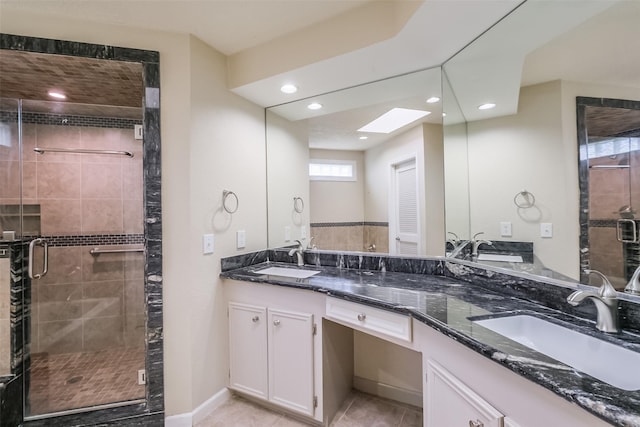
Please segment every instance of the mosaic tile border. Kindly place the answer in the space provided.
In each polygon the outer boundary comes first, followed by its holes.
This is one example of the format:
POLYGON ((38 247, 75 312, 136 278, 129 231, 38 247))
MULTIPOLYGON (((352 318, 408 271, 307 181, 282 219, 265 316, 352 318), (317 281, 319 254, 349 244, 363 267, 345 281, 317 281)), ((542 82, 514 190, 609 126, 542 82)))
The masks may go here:
POLYGON ((145 240, 144 234, 106 234, 102 235, 72 235, 50 236, 42 236, 47 242, 50 247, 83 246, 112 245, 121 245, 144 244, 145 240))
MULTIPOLYGON (((142 120, 120 118, 85 116, 59 114, 24 112, 22 112, 22 120, 24 124, 35 124, 65 126, 127 129, 133 129, 135 125, 142 125, 142 120)), ((0 111, 0 121, 11 122, 17 122, 17 112, 0 111)))
POLYGON ((316 227, 320 228, 327 227, 339 227, 362 226, 375 226, 388 227, 388 222, 375 222, 364 221, 360 222, 337 222, 315 223, 310 223, 310 227, 316 227))

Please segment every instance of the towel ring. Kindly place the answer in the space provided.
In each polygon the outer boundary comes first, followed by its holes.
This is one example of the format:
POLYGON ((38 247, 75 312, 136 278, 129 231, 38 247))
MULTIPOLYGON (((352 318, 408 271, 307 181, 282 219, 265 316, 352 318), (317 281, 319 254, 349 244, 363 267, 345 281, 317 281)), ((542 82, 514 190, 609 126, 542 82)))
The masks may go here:
POLYGON ((295 212, 300 213, 302 213, 304 209, 304 202, 302 198, 300 197, 295 197, 293 198, 294 204, 294 208, 295 212))
POLYGON ((534 194, 526 190, 522 190, 514 196, 514 204, 519 208, 530 208, 534 206, 536 200, 534 194))
POLYGON ((239 205, 239 201, 237 196, 233 191, 223 190, 223 207, 225 211, 231 214, 235 213, 238 209, 239 205), (235 198, 235 207, 231 209, 228 205, 228 198, 231 197, 235 198))

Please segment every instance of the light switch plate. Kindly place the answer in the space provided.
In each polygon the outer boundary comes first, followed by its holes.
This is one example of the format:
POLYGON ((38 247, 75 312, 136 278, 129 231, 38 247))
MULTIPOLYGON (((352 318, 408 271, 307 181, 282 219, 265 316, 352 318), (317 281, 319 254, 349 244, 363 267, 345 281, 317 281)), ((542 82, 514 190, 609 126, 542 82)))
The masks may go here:
POLYGON ((500 235, 503 237, 511 237, 512 235, 512 223, 510 222, 500 222, 500 235))
POLYGON ((203 254, 210 254, 214 253, 214 235, 212 234, 204 234, 203 237, 203 254))
POLYGON ((552 223, 541 223, 540 226, 540 237, 546 238, 550 238, 553 237, 553 227, 552 223))
POLYGON ((289 226, 285 226, 284 231, 284 238, 285 242, 287 242, 291 241, 291 227, 289 226))
POLYGON ((305 225, 302 225, 300 229, 300 234, 301 240, 303 240, 307 238, 307 230, 305 225))
POLYGON ((237 249, 241 249, 245 247, 246 245, 246 234, 245 230, 239 230, 236 232, 237 242, 237 249))

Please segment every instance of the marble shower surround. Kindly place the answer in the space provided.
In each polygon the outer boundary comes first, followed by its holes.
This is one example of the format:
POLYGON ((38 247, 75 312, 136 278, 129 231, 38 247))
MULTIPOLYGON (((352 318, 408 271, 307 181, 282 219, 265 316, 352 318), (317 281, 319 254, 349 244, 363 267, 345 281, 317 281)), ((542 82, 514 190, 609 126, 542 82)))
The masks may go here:
MULTIPOLYGON (((160 98, 159 52, 67 41, 47 39, 0 33, 0 49, 5 49, 109 60, 136 62, 142 63, 144 95, 143 117, 144 144, 142 148, 144 163, 143 182, 145 253, 145 268, 144 272, 146 308, 146 369, 147 373, 146 402, 137 404, 58 417, 52 420, 33 420, 24 422, 24 426, 47 426, 53 422, 62 425, 78 425, 158 426, 164 423, 163 337, 162 320, 163 307, 162 300, 162 244, 160 98)), ((20 365, 14 368, 15 379, 6 383, 14 388, 10 394, 6 394, 8 388, 0 389, 2 401, 7 396, 21 396, 22 380, 24 369, 22 365, 22 345, 21 340, 13 350, 20 365)), ((11 301, 17 317, 29 316, 30 302, 30 290, 21 288, 30 284, 26 281, 20 282, 12 292, 21 296, 11 301)), ((22 400, 16 400, 8 404, 6 411, 22 422, 22 400)), ((22 329, 30 322, 19 320, 12 331, 12 335, 22 336, 22 329)), ((28 363, 28 353, 25 358, 28 363)))

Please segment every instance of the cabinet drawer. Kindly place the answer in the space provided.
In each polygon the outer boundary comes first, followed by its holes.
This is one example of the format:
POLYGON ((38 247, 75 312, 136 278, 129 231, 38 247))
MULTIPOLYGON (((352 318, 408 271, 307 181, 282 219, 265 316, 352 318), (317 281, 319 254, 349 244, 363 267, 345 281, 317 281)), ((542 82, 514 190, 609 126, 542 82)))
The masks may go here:
POLYGON ((326 314, 327 318, 333 319, 345 324, 356 326, 365 332, 369 331, 385 335, 405 341, 412 342, 412 328, 411 317, 382 310, 351 302, 329 297, 326 302, 326 314))

